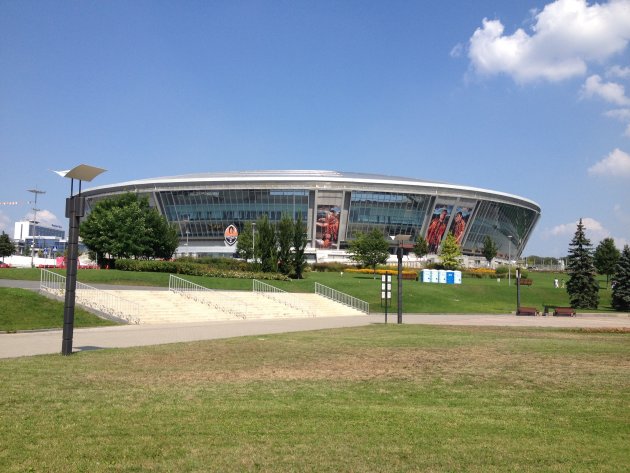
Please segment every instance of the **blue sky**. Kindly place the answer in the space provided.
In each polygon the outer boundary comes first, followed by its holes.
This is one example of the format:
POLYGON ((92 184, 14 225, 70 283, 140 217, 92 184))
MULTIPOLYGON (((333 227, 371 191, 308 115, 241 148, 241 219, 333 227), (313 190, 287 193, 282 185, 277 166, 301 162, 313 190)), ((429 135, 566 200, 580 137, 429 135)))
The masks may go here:
POLYGON ((375 173, 436 180, 512 193, 534 200, 542 207, 542 217, 523 254, 564 256, 578 219, 583 218, 593 244, 610 235, 620 247, 630 239, 630 0, 595 3, 578 0, 536 1, 450 1, 434 3, 411 1, 65 1, 53 2, 0 0, 0 201, 20 203, 0 206, 0 229, 12 234, 13 222, 31 213, 29 188, 45 189, 38 203, 38 218, 66 226, 64 203, 70 184, 49 171, 86 163, 108 169, 92 185, 198 172, 270 169, 323 169, 375 173))

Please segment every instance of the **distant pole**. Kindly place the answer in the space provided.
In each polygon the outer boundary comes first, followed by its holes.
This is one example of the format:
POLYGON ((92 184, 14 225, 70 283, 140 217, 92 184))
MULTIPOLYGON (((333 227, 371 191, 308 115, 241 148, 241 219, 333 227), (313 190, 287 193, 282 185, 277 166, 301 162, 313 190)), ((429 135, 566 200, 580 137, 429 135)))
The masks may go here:
POLYGON ((511 241, 512 235, 508 235, 508 281, 508 285, 511 286, 511 241))
POLYGON ((402 270, 403 250, 402 241, 400 241, 397 249, 398 267, 398 287, 397 294, 398 316, 397 323, 402 325, 402 307, 403 303, 402 290, 402 270))
POLYGON ((33 238, 31 250, 31 267, 34 268, 34 259, 35 247, 37 231, 37 214, 38 210, 37 206, 38 194, 45 194, 45 191, 38 190, 37 187, 33 189, 29 189, 28 192, 34 193, 34 205, 33 209, 32 209, 34 213, 33 218, 33 238))
POLYGON ((256 261, 255 258, 255 236, 256 222, 252 222, 252 258, 255 264, 256 261))
POLYGON ((520 271, 517 267, 516 271, 516 275, 517 295, 517 314, 519 314, 520 310, 520 278, 521 276, 520 271))

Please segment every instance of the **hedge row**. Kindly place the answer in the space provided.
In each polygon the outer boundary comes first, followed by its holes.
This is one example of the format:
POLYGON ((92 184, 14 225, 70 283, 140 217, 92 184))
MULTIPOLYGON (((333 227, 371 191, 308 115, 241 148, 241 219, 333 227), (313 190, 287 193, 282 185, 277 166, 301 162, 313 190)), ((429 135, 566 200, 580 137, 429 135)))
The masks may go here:
POLYGON ((151 272, 159 272, 182 275, 227 278, 245 279, 276 280, 289 281, 288 277, 279 273, 269 273, 246 271, 241 271, 218 268, 214 268, 208 265, 176 260, 172 261, 148 260, 116 259, 116 269, 124 271, 151 272))
MULTIPOLYGON (((370 274, 387 275, 397 276, 398 273, 397 270, 383 269, 376 269, 376 271, 366 268, 360 269, 356 269, 352 268, 345 271, 350 272, 366 274, 370 274)), ((402 272, 402 279, 411 279, 416 280, 418 277, 418 273, 414 271, 404 270, 402 272)))

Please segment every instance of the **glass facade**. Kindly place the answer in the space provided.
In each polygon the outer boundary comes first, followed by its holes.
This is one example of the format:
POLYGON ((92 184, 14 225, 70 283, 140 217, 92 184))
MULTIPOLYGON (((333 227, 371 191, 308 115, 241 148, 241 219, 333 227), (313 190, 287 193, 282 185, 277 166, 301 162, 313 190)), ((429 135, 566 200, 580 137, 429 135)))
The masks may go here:
POLYGON ((425 195, 388 192, 373 192, 353 191, 351 197, 347 230, 345 234, 347 240, 353 239, 358 232, 365 233, 375 228, 379 229, 385 235, 411 235, 414 240, 423 225, 432 197, 425 195))
POLYGON ((278 189, 268 190, 226 189, 228 190, 166 191, 157 193, 156 200, 169 222, 175 223, 180 230, 180 238, 203 239, 218 239, 223 240, 225 230, 230 224, 234 224, 240 232, 247 221, 255 221, 266 214, 272 223, 278 223, 285 213, 296 219, 301 214, 305 220, 308 213, 309 191, 303 190, 286 190, 278 189))
POLYGON ((489 201, 482 201, 472 222, 468 233, 463 243, 464 254, 480 254, 483 247, 484 240, 487 234, 494 241, 498 249, 498 255, 504 258, 513 257, 521 252, 532 228, 537 218, 537 213, 519 206, 489 201))

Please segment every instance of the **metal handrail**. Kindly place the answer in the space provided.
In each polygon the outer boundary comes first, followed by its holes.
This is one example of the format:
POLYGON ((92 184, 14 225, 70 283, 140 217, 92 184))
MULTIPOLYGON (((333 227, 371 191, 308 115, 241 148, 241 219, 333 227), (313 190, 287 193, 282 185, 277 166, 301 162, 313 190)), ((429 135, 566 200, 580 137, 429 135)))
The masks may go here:
POLYGON ((245 319, 250 311, 248 305, 223 293, 215 298, 209 298, 205 296, 215 293, 216 291, 171 274, 169 277, 169 290, 210 306, 220 311, 229 313, 235 316, 245 319), (245 307, 246 310, 235 309, 235 307, 245 307), (224 301, 230 302, 230 305, 224 303, 224 301))
POLYGON ((315 293, 322 296, 365 313, 369 315, 369 303, 352 296, 316 282, 315 285, 315 293))
MULTIPOLYGON (((111 315, 124 320, 131 324, 139 324, 140 306, 136 302, 130 301, 108 292, 83 283, 77 282, 75 294, 77 304, 111 315)), ((55 273, 46 269, 41 269, 40 276, 40 290, 45 291, 60 297, 65 296, 66 280, 65 276, 55 273)))
POLYGON ((297 297, 288 292, 276 287, 258 280, 254 279, 252 291, 280 303, 292 308, 303 312, 310 316, 315 317, 314 313, 304 308, 302 304, 297 297), (274 297, 275 294, 281 297, 274 297))

